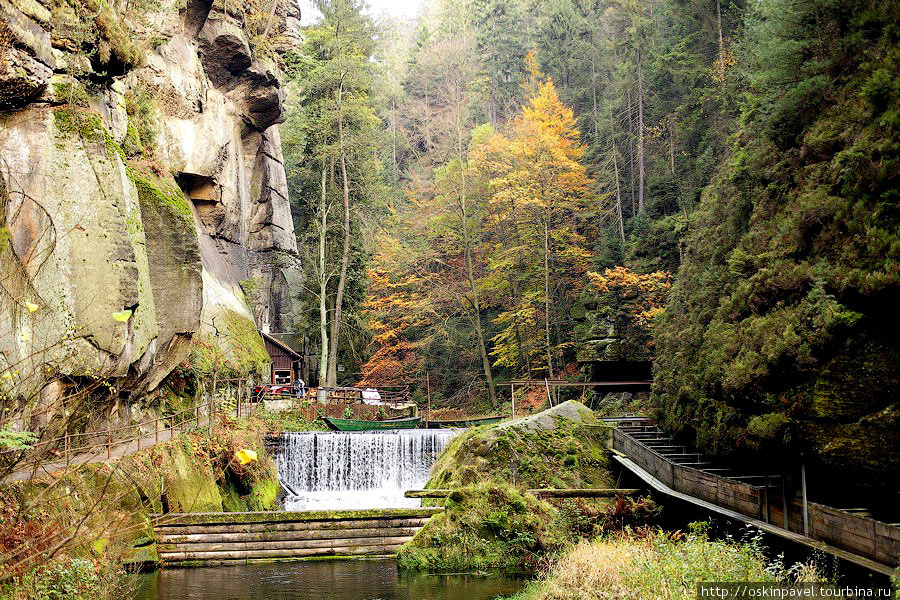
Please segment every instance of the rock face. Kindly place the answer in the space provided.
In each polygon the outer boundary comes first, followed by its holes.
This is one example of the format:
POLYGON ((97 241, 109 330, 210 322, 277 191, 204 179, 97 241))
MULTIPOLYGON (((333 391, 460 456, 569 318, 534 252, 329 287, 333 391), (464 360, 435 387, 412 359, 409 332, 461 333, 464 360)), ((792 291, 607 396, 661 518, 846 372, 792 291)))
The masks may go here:
POLYGON ((115 380, 115 395, 130 402, 158 388, 170 373, 190 355, 193 369, 243 374, 265 370, 266 355, 257 328, 267 323, 279 328, 291 309, 289 286, 299 275, 278 127, 283 118, 283 92, 271 52, 253 49, 251 41, 260 34, 247 24, 264 20, 278 37, 275 51, 289 52, 298 39, 299 8, 291 1, 276 2, 274 14, 253 20, 252 8, 189 0, 187 6, 167 0, 142 10, 88 0, 0 0, 0 109, 8 110, 0 120, 0 404, 51 404, 86 380, 115 380))

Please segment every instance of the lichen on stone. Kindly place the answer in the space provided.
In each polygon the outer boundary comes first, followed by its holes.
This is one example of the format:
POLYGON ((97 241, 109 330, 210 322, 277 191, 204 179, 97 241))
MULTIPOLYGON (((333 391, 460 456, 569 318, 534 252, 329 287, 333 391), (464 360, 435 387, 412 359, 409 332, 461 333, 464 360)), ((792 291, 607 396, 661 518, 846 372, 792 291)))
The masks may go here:
POLYGON ((217 335, 207 333, 195 337, 191 360, 193 368, 199 373, 225 375, 246 376, 252 373, 268 374, 270 359, 261 336, 253 320, 230 309, 225 309, 212 320, 217 335))

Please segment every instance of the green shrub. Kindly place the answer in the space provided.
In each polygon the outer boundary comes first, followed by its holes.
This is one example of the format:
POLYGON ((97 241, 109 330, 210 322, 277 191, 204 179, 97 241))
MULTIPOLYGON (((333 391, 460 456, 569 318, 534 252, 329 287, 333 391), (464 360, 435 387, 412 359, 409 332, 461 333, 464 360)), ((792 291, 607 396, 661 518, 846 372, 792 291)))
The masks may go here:
POLYGON ((0 588, 0 600, 100 600, 121 598, 129 596, 135 582, 119 569, 109 565, 82 558, 57 559, 26 574, 15 578, 0 588))

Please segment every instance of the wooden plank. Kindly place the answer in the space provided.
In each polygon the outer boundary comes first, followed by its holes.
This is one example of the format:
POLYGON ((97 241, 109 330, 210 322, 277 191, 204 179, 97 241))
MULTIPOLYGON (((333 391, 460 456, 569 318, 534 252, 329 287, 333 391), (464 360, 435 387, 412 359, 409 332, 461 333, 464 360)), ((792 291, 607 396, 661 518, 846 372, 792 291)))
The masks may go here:
POLYGON ((153 527, 158 535, 229 533, 242 533, 284 531, 328 530, 342 530, 360 528, 421 527, 428 521, 430 517, 424 518, 377 520, 361 520, 322 522, 318 521, 308 522, 228 524, 204 525, 187 525, 159 526, 153 527))
POLYGON ((614 497, 624 495, 634 495, 639 493, 640 489, 600 488, 583 488, 579 489, 575 488, 570 489, 552 488, 541 488, 537 489, 528 489, 527 492, 538 497, 551 498, 576 498, 580 497, 589 498, 597 498, 614 497))
POLYGON ((716 476, 717 504, 749 516, 757 517, 761 516, 760 509, 761 503, 760 488, 743 483, 737 482, 721 477, 716 476))
POLYGON ((217 542, 182 544, 158 544, 158 552, 169 554, 183 552, 245 551, 254 550, 309 549, 330 548, 336 546, 367 546, 400 545, 412 539, 413 536, 405 536, 383 537, 350 538, 346 539, 266 541, 226 542, 217 542))
POLYGON ((185 561, 223 560, 239 560, 257 558, 288 558, 316 556, 377 554, 394 554, 400 547, 399 544, 379 546, 335 546, 327 548, 259 550, 243 551, 195 552, 160 553, 160 560, 165 564, 172 564, 185 561))
POLYGON ((900 557, 900 526, 875 521, 875 559, 884 563, 895 566, 899 565, 898 557, 900 557))
POLYGON ((809 507, 815 532, 816 538, 864 555, 870 557, 875 558, 875 522, 868 518, 847 514, 835 509, 814 503, 809 503, 809 507))
POLYGON ((408 490, 404 492, 404 497, 411 498, 444 498, 449 497, 455 494, 461 496, 462 492, 458 490, 446 489, 426 489, 422 490, 408 490))
POLYGON ((342 539, 362 537, 395 536, 414 535, 422 527, 396 527, 392 528, 384 528, 313 530, 241 533, 211 533, 158 535, 158 544, 180 544, 222 542, 288 541, 299 540, 326 539, 342 539))
POLYGON ((254 512, 173 513, 153 516, 155 526, 240 523, 272 523, 318 521, 345 521, 357 519, 386 519, 428 517, 443 511, 443 507, 424 507, 420 508, 352 510, 310 511, 286 512, 266 511, 254 512))

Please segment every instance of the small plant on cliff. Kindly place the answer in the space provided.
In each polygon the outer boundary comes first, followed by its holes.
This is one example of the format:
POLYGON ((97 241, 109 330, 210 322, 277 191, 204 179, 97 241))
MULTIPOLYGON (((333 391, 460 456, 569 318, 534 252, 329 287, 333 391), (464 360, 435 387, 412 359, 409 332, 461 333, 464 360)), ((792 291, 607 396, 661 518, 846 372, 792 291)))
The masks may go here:
POLYGON ((125 105, 128 118, 128 123, 123 148, 129 157, 141 156, 148 158, 153 156, 157 134, 159 127, 154 99, 148 87, 143 82, 139 82, 125 94, 125 105))
POLYGON ((37 438, 34 433, 27 431, 10 431, 3 428, 0 432, 0 451, 9 450, 15 451, 28 450, 37 442, 37 438))

